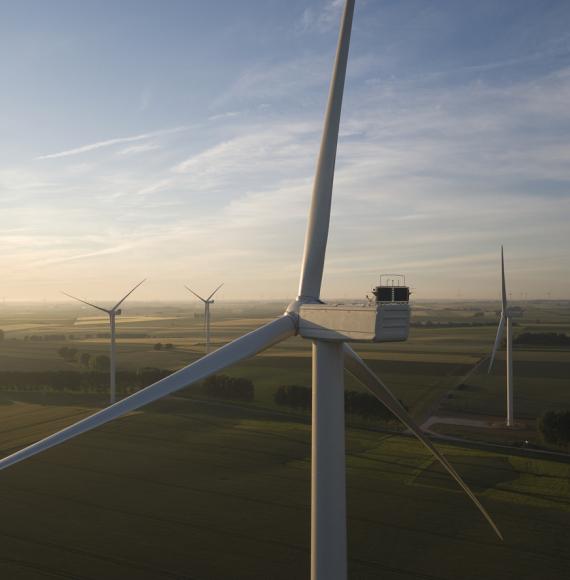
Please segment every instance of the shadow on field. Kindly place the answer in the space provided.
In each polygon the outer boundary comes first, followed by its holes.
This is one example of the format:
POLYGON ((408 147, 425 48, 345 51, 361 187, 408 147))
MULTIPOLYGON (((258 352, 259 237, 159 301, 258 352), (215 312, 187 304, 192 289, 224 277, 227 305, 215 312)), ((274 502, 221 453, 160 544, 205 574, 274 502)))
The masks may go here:
MULTIPOLYGON (((500 456, 487 457, 459 456, 453 458, 452 462, 466 482, 475 492, 481 492, 494 488, 500 484, 516 480, 520 475, 511 465, 508 458, 500 456)), ((449 477, 445 470, 438 461, 434 460, 411 482, 416 485, 422 485, 452 490, 458 490, 457 485, 453 479, 449 477)))

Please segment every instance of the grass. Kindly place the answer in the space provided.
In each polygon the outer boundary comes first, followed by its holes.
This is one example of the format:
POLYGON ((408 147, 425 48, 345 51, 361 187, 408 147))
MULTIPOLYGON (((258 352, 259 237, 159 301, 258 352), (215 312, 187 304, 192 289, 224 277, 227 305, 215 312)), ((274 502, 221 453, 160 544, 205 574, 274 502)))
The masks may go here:
MULTIPOLYGON (((309 561, 309 505, 310 431, 305 422, 242 409, 204 405, 170 398, 0 473, 0 573, 2 578, 144 579, 308 579, 309 561)), ((468 500, 437 471, 423 448, 410 438, 387 436, 360 430, 348 430, 347 451, 350 579, 434 579, 563 578, 568 566, 566 531, 570 508, 570 466, 453 447, 441 448, 462 474, 480 480, 480 498, 496 519, 506 538, 500 543, 468 500)), ((90 411, 75 400, 64 406, 17 402, 0 406, 1 448, 3 455, 90 411)))

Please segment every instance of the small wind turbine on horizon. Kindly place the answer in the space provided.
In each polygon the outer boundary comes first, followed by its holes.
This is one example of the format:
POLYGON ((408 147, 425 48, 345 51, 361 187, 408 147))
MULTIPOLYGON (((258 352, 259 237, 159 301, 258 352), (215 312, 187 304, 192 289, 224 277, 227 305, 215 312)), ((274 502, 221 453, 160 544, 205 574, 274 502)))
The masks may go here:
POLYGON ((212 299, 216 292, 225 284, 222 283, 205 299, 191 289, 187 286, 184 287, 196 297, 204 303, 204 321, 205 343, 205 353, 208 354, 210 347, 210 305, 215 303, 212 299))
POLYGON ((125 301, 127 297, 135 291, 146 280, 144 279, 133 288, 118 302, 111 308, 107 309, 83 300, 65 292, 61 292, 65 295, 75 300, 104 312, 109 316, 110 328, 110 405, 114 404, 116 399, 116 334, 115 330, 116 324, 116 316, 120 315, 123 311, 118 307, 125 301))
POLYGON ((106 408, 1 460, 0 470, 189 386, 224 369, 254 356, 262 351, 296 335, 312 341, 312 376, 311 517, 311 580, 347 580, 344 372, 345 368, 357 379, 411 431, 443 466, 473 502, 501 539, 501 534, 492 519, 467 485, 444 456, 425 435, 395 396, 347 343, 354 340, 362 342, 406 340, 409 327, 409 306, 406 301, 378 302, 374 306, 325 304, 320 296, 329 226, 335 163, 342 101, 355 0, 346 0, 343 14, 312 195, 298 293, 281 316, 259 328, 227 344, 167 377, 106 408))
POLYGON ((491 372, 497 351, 503 337, 506 328, 506 426, 511 428, 514 424, 513 377, 512 336, 512 311, 508 308, 505 277, 504 256, 503 247, 501 244, 501 276, 502 288, 501 315, 493 348, 488 369, 488 374, 491 372))

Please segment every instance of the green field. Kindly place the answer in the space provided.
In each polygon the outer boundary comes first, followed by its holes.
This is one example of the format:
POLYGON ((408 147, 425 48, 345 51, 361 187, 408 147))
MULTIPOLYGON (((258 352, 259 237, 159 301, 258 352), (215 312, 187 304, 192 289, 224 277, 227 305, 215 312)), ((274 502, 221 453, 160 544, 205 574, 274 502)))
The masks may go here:
MULTIPOLYGON (((420 422, 435 414, 491 417, 499 422, 504 415, 504 352, 500 351, 492 374, 487 376, 485 363, 469 376, 474 367, 488 357, 496 330, 498 304, 493 302, 456 302, 414 303, 412 311, 413 324, 408 342, 356 345, 359 352, 420 422)), ((78 363, 65 362, 56 352, 63 346, 71 346, 92 355, 106 354, 108 347, 108 326, 106 318, 74 304, 51 305, 8 305, 0 309, 0 326, 4 331, 5 340, 0 343, 0 370, 82 370, 78 363)), ((203 353, 203 325, 200 307, 192 303, 154 305, 128 304, 124 316, 118 317, 118 368, 133 370, 147 366, 175 370, 199 358, 203 353), (172 343, 175 349, 158 351, 153 348, 157 342, 172 343)), ((536 444, 540 441, 535 428, 535 417, 548 408, 570 408, 570 349, 516 348, 514 356, 515 388, 515 413, 526 433, 536 444)), ((281 344, 258 357, 227 370, 228 374, 250 378, 256 385, 256 405, 272 409, 274 389, 283 384, 310 385, 310 343, 296 338, 281 344)), ((219 346, 257 327, 282 312, 285 304, 275 303, 259 304, 216 304, 213 310, 213 342, 219 346)), ((523 303, 524 315, 516 321, 515 334, 526 331, 570 332, 570 305, 566 302, 537 302, 523 303)), ((347 388, 360 388, 351 378, 347 377, 347 388)), ((469 436, 472 430, 464 429, 463 434, 469 436)), ((499 433, 497 440, 505 440, 499 433)))
MULTIPOLYGON (((75 580, 124 579, 308 579, 309 563, 309 502, 310 430, 304 422, 260 412, 198 403, 175 397, 147 408, 0 473, 1 520, 0 577, 12 579, 70 578, 75 580)), ((443 450, 477 492, 502 529, 506 542, 499 542, 478 512, 413 439, 349 429, 347 444, 350 579, 369 579, 552 579, 564 577, 570 560, 566 530, 570 519, 570 465, 443 446, 443 450)), ((0 408, 1 453, 6 454, 92 411, 82 397, 61 406, 61 400, 33 401, 38 395, 21 396, 18 401, 5 398, 0 408)))
MULTIPOLYGON (((249 405, 189 399, 197 393, 192 388, 0 473, 1 520, 0 579, 66 578, 71 579, 307 579, 309 568, 309 500, 310 436, 307 417, 273 404, 274 389, 283 384, 310 385, 310 344, 297 337, 225 372, 255 381, 255 401, 249 405)), ((570 519, 570 465, 563 463, 488 452, 458 445, 441 447, 496 519, 506 539, 500 544, 480 515, 418 443, 407 437, 351 427, 347 435, 348 455, 349 562, 351 579, 547 579, 564 577, 570 561, 566 532, 570 519)), ((495 335, 496 303, 433 303, 414 306, 414 324, 408 342, 357 346, 359 352, 420 421, 434 414, 501 420, 503 409, 503 352, 492 375, 486 376, 484 364, 495 335), (469 326, 473 319, 485 325, 469 326)), ((57 353, 63 345, 94 355, 107 353, 106 320, 72 306, 29 306, 5 306, 0 315, 4 338, 0 343, 0 370, 82 370, 77 362, 65 362, 57 353)), ((130 305, 118 325, 118 368, 133 370, 147 366, 176 370, 204 354, 200 310, 183 305, 130 305), (174 344, 173 351, 154 351, 157 342, 174 344)), ((467 438, 510 443, 523 438, 538 442, 534 418, 547 407, 570 408, 570 354, 567 349, 515 349, 516 408, 525 427, 517 432, 435 424, 437 431, 467 438)), ((6 389, 0 396, 0 451, 4 456, 92 412, 107 398, 86 393, 16 392, 6 389)), ((215 304, 213 330, 216 347, 259 326, 283 310, 283 304, 270 303, 256 306, 215 304)), ((570 332, 568 303, 529 303, 514 333, 526 330, 570 332)), ((348 376, 346 388, 361 388, 348 376)))

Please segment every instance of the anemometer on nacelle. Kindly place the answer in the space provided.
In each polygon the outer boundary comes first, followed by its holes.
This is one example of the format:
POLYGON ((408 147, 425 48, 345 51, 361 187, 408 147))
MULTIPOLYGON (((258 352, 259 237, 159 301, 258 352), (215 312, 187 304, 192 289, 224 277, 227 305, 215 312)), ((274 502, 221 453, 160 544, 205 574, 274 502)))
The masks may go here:
POLYGON ((339 303, 321 304, 303 304, 299 311, 299 334, 305 338, 336 341, 359 342, 391 342, 407 340, 409 332, 410 314, 409 300, 410 292, 403 275, 381 275, 380 284, 373 289, 375 300, 369 299, 367 304, 343 304, 339 303))

